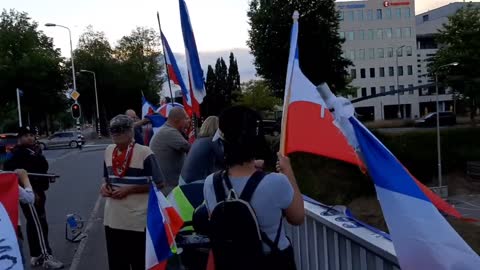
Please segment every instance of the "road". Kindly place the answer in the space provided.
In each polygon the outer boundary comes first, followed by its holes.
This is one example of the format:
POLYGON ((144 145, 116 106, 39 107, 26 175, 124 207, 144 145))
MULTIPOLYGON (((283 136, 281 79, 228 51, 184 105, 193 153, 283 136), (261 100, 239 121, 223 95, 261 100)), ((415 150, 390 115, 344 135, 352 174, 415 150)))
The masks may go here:
MULTIPOLYGON (((103 200, 100 200, 98 192, 103 172, 103 150, 106 145, 87 145, 83 150, 73 149, 62 149, 45 151, 45 155, 50 165, 50 172, 61 176, 56 182, 52 184, 47 192, 47 217, 49 224, 49 239, 55 257, 65 263, 65 269, 107 269, 106 253, 105 248, 102 222, 103 210, 103 200), (85 226, 89 225, 88 238, 79 243, 71 243, 65 239, 65 228, 66 216, 73 213, 78 214, 85 222, 85 226), (97 214, 91 218, 92 212, 97 214)), ((26 259, 30 258, 26 241, 24 241, 24 252, 26 259)), ((30 269, 29 260, 26 260, 26 269, 30 269)), ((24 219, 21 224, 26 224, 24 219)))

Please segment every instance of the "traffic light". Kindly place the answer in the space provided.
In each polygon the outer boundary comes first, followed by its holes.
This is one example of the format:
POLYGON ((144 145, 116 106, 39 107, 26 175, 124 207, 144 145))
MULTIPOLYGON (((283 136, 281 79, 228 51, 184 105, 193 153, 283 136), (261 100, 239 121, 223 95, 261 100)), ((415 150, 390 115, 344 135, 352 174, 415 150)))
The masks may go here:
POLYGON ((81 109, 79 104, 75 103, 76 104, 72 104, 71 108, 72 116, 75 120, 76 119, 80 118, 81 114, 81 109))

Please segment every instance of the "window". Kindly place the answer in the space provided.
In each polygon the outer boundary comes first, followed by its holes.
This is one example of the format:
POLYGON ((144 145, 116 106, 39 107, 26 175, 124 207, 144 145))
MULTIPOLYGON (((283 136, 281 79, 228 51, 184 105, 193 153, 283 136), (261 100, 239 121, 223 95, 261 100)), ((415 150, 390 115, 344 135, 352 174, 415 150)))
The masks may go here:
POLYGON ((346 33, 346 39, 349 40, 354 40, 354 32, 352 31, 350 31, 346 33))
POLYGON ((354 12, 352 11, 348 11, 346 15, 346 16, 345 20, 348 21, 354 21, 354 12))
POLYGON ((342 21, 344 20, 344 13, 345 12, 341 11, 339 13, 339 20, 342 21))
POLYGON ((409 7, 405 8, 404 9, 404 17, 406 18, 410 18, 411 16, 411 11, 409 7))
POLYGON ((383 29, 377 29, 376 35, 376 39, 379 40, 383 40, 383 29))
POLYGON ((365 49, 359 49, 358 52, 357 56, 357 60, 364 60, 365 58, 365 49))
POLYGON ((340 38, 345 39, 345 32, 339 32, 339 34, 340 38))
POLYGON ((351 60, 355 60, 355 50, 349 50, 348 53, 348 58, 351 60))
POLYGON ((362 94, 361 92, 362 97, 366 97, 367 95, 367 88, 362 88, 361 90, 362 94))
POLYGON ((359 21, 363 21, 364 19, 364 15, 363 10, 357 10, 356 15, 357 13, 357 20, 359 21))
POLYGON ((398 66, 398 71, 397 69, 398 75, 399 76, 403 76, 404 74, 403 66, 398 66))
MULTIPOLYGON (((395 86, 389 86, 389 91, 392 92, 390 91, 395 91, 395 86)), ((391 93, 390 95, 395 95, 395 93, 391 93)))
POLYGON ((392 11, 389 7, 388 9, 385 9, 385 18, 388 20, 392 19, 392 11))
POLYGON ((375 59, 375 49, 373 48, 369 48, 368 51, 368 59, 375 59))
POLYGON ((379 70, 379 76, 381 77, 385 77, 385 68, 384 67, 380 67, 379 70))
POLYGON ((396 17, 397 19, 401 19, 402 18, 401 13, 402 15, 401 8, 396 8, 395 11, 396 17))
POLYGON ((407 68, 407 75, 413 75, 413 66, 412 65, 408 65, 407 68))
POLYGON ((409 84, 408 87, 409 89, 410 87, 409 94, 414 94, 414 90, 410 88, 412 88, 415 87, 411 84, 409 84))
POLYGON ((386 87, 385 86, 381 86, 380 89, 380 93, 385 93, 386 91, 386 87))
POLYGON ((429 14, 425 14, 427 15, 423 15, 422 20, 423 18, 423 22, 429 21, 429 14))
POLYGON ((376 95, 376 87, 371 87, 371 95, 376 95))
POLYGON ((385 33, 386 39, 392 39, 392 28, 387 28, 386 30, 385 28, 385 33))
POLYGON ((388 47, 390 48, 387 48, 387 56, 388 58, 392 58, 394 56, 393 52, 393 48, 392 47, 388 47))
POLYGON ((372 21, 373 19, 373 11, 374 10, 371 9, 367 10, 367 19, 368 21, 372 21))
POLYGON ((395 38, 400 39, 402 38, 402 29, 400 28, 396 28, 395 31, 395 38))
POLYGON ((375 68, 370 68, 370 78, 375 78, 375 68))
POLYGON ((369 29, 368 32, 367 36, 367 40, 373 40, 374 38, 374 31, 373 29, 369 29))
POLYGON ((377 58, 384 58, 385 54, 384 56, 384 49, 382 48, 378 48, 377 51, 377 58))
POLYGON ((403 55, 403 49, 404 48, 401 47, 397 48, 396 53, 398 57, 402 57, 403 55))
POLYGON ((357 78, 356 69, 351 69, 350 75, 351 79, 356 79, 357 78))
MULTIPOLYGON (((399 89, 397 90, 402 90, 404 89, 404 85, 399 85, 399 89)), ((400 92, 400 95, 404 95, 404 92, 402 92, 404 91, 400 92)))
POLYGON ((406 55, 408 56, 412 56, 413 55, 412 51, 412 47, 411 46, 407 46, 406 49, 406 55))
POLYGON ((404 28, 403 29, 403 38, 410 38, 412 35, 412 28, 410 27, 406 27, 404 28))
POLYGON ((364 40, 365 38, 365 34, 364 30, 360 30, 356 32, 356 40, 364 40))
POLYGON ((394 67, 389 67, 389 76, 392 77, 394 76, 394 67))
POLYGON ((376 19, 378 20, 382 20, 383 18, 382 9, 377 9, 376 14, 376 19))
POLYGON ((360 73, 361 77, 362 78, 366 78, 366 71, 363 67, 360 71, 361 75, 360 73))

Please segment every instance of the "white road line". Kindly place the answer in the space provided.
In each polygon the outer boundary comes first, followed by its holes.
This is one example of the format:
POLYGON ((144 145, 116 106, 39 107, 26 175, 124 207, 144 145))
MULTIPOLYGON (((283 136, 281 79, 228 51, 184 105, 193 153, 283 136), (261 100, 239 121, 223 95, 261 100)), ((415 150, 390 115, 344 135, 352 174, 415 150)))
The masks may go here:
POLYGON ((87 236, 86 238, 82 239, 73 257, 71 266, 70 266, 69 270, 77 270, 80 264, 82 254, 85 248, 89 238, 88 234, 92 227, 95 221, 95 218, 99 210, 101 203, 102 198, 103 197, 99 196, 96 202, 93 210, 88 221, 86 228, 84 232, 87 236))

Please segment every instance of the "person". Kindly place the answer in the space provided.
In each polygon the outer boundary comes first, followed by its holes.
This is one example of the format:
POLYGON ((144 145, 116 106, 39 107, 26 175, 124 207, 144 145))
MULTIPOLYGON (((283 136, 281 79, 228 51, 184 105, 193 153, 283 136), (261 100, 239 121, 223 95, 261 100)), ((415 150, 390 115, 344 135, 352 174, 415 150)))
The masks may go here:
MULTIPOLYGON (((16 169, 15 172, 18 176, 19 182, 19 202, 22 204, 27 204, 32 205, 35 201, 35 196, 29 179, 27 171, 20 169, 16 169)), ((23 247, 22 240, 23 242, 23 236, 21 232, 21 227, 20 218, 19 216, 17 231, 17 237, 21 255, 22 259, 22 265, 26 261, 24 260, 23 247)))
POLYGON ((188 124, 189 118, 184 109, 180 107, 175 107, 170 110, 167 121, 158 131, 153 137, 150 143, 150 147, 153 152, 160 163, 160 168, 161 168, 165 178, 165 185, 162 191, 166 196, 174 187, 178 185, 179 178, 184 162, 187 153, 190 149, 190 145, 187 140, 183 137, 181 133, 188 124))
POLYGON ((106 198, 104 213, 104 221, 109 270, 145 270, 146 217, 147 213, 148 195, 151 180, 160 187, 162 183, 161 172, 152 151, 147 147, 136 143, 134 139, 133 120, 125 115, 118 115, 111 120, 109 129, 114 144, 109 145, 105 150, 104 171, 104 181, 100 190, 101 195, 106 198))
POLYGON ((147 118, 143 119, 139 119, 139 118, 134 110, 130 109, 129 109, 124 113, 134 121, 134 133, 135 131, 134 138, 136 143, 141 145, 145 145, 144 139, 143 136, 143 126, 150 122, 147 118))
MULTIPOLYGON (((31 258, 30 262, 32 266, 36 266, 43 265, 44 268, 57 269, 63 268, 63 263, 53 257, 51 248, 48 239, 48 225, 45 206, 46 202, 46 191, 49 187, 49 178, 45 177, 34 176, 30 177, 33 190, 35 194, 35 202, 33 205, 29 204, 20 204, 26 220, 26 229, 31 258)), ((8 171, 13 171, 16 169, 23 169, 30 173, 46 174, 49 167, 48 162, 42 154, 40 149, 35 146, 35 138, 33 133, 28 127, 21 127, 18 132, 18 144, 12 151, 12 156, 4 165, 4 169, 8 171)))
MULTIPOLYGON (((211 226, 215 224, 213 214, 215 213, 216 207, 221 201, 216 198, 226 198, 227 194, 232 194, 226 187, 230 186, 242 199, 244 189, 249 183, 249 198, 245 200, 253 210, 247 213, 255 216, 258 223, 258 228, 262 235, 260 249, 264 255, 260 261, 253 263, 249 259, 240 260, 243 255, 237 254, 238 258, 233 265, 231 259, 221 257, 224 252, 213 247, 216 270, 231 269, 269 269, 286 270, 295 269, 293 250, 282 225, 283 215, 291 225, 299 225, 303 223, 305 214, 303 200, 288 158, 278 153, 277 170, 281 173, 274 173, 266 174, 258 171, 255 164, 255 159, 258 155, 259 150, 265 142, 262 133, 259 129, 260 117, 254 110, 241 106, 234 106, 224 111, 220 116, 219 125, 224 141, 224 149, 226 170, 220 173, 216 173, 207 177, 204 186, 204 194, 206 206, 209 213, 211 226), (250 180, 258 180, 257 186, 251 185, 250 180), (225 263, 230 266, 222 268, 225 263)), ((212 227, 213 234, 209 234, 212 242, 216 243, 225 231, 221 230, 216 230, 212 227)), ((219 212, 225 217, 229 217, 228 213, 222 211, 223 207, 219 212)), ((241 230, 232 233, 241 234, 241 230)), ((258 233, 254 233, 253 237, 258 237, 258 233)))

